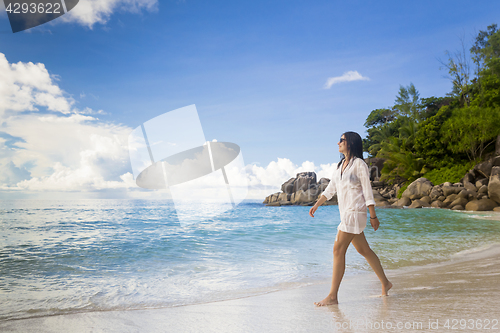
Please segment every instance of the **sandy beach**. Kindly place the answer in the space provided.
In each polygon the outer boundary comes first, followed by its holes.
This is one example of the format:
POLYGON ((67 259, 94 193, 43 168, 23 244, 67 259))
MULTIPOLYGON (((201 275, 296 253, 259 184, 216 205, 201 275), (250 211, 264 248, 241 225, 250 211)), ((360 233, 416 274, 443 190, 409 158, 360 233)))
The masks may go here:
POLYGON ((378 297, 379 283, 373 272, 344 278, 339 295, 340 305, 316 308, 312 303, 322 299, 329 290, 329 281, 308 286, 239 299, 170 308, 144 310, 95 312, 8 321, 0 323, 0 331, 5 332, 201 332, 308 332, 315 331, 340 332, 368 332, 387 331, 404 332, 431 331, 435 332, 462 331, 500 330, 499 320, 500 294, 500 244, 458 254, 447 262, 419 267, 412 267, 388 271, 388 275, 394 285, 389 297, 378 297))

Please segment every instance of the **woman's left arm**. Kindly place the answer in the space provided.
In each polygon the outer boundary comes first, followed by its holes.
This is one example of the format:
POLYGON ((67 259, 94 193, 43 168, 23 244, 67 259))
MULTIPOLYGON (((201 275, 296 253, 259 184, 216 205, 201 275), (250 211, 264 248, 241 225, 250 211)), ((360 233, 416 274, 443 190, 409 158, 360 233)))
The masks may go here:
POLYGON ((367 164, 361 159, 359 159, 356 170, 357 176, 361 184, 366 206, 375 205, 372 188, 371 185, 369 176, 369 172, 367 164))
POLYGON ((370 222, 375 231, 379 228, 380 223, 377 216, 376 215, 374 205, 369 205, 368 207, 370 214, 370 222))
POLYGON ((369 172, 367 164, 361 159, 358 164, 357 175, 361 183, 361 184, 366 205, 368 207, 370 214, 370 222, 375 231, 377 230, 380 224, 375 212, 375 203, 372 189, 369 177, 369 172))

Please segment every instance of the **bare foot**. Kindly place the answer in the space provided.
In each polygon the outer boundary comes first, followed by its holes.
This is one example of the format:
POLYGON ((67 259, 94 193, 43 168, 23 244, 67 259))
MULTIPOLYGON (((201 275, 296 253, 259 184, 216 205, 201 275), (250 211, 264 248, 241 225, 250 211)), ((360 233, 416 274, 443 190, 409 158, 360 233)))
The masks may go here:
POLYGON ((393 285, 389 280, 388 283, 382 287, 382 296, 388 296, 388 292, 392 287, 393 285))
POLYGON ((317 306, 324 306, 338 304, 337 298, 334 298, 330 296, 327 296, 326 298, 319 302, 315 302, 313 303, 317 306))

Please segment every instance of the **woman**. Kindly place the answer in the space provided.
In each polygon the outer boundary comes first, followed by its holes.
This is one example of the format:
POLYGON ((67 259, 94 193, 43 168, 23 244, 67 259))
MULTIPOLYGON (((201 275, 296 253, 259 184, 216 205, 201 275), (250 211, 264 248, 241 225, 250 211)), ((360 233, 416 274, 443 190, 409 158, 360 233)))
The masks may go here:
POLYGON ((337 192, 341 222, 338 227, 338 231, 333 248, 333 273, 331 289, 327 297, 321 301, 313 303, 319 306, 338 304, 337 294, 345 269, 345 256, 348 246, 352 243, 358 252, 363 255, 377 275, 382 285, 382 296, 387 296, 392 284, 387 278, 382 267, 379 259, 369 246, 363 233, 367 220, 367 206, 370 214, 370 222, 375 231, 380 225, 374 209, 375 204, 371 187, 368 168, 362 157, 362 141, 360 135, 354 132, 345 132, 338 143, 339 151, 343 156, 332 176, 331 181, 317 202, 308 212, 312 218, 318 207, 331 198, 337 192))

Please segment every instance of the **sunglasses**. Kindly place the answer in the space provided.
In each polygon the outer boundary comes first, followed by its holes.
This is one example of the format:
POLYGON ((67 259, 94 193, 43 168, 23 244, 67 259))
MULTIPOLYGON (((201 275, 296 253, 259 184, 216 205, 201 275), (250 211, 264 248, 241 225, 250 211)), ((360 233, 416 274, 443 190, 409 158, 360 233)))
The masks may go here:
POLYGON ((340 137, 339 143, 345 142, 346 140, 347 139, 341 138, 340 137))

